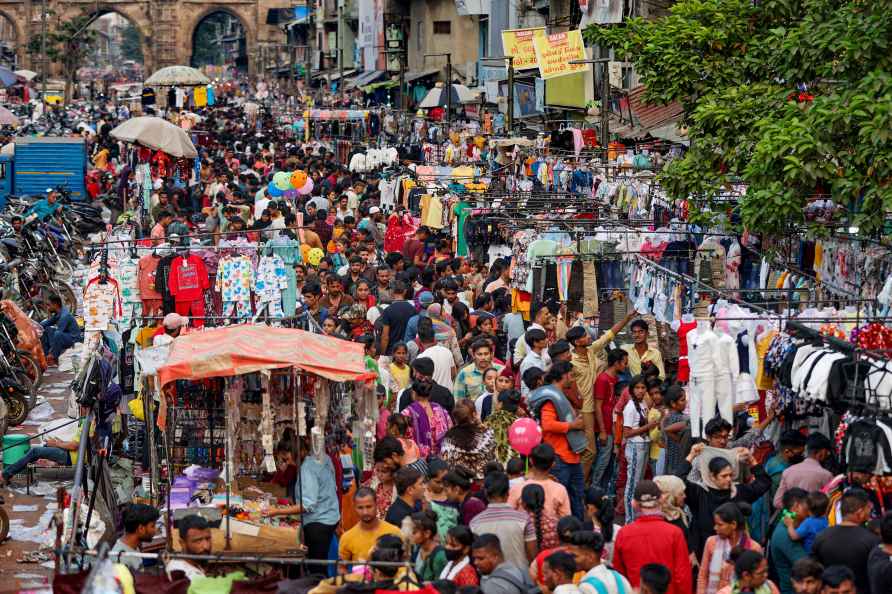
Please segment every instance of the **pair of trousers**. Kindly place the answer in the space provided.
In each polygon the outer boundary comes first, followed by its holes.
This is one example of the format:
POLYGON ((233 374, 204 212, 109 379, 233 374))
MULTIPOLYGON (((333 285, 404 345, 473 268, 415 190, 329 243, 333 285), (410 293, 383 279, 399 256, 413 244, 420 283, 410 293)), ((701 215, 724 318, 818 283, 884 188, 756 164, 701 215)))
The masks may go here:
POLYGON ((587 484, 594 486, 602 486, 609 494, 611 491, 611 486, 614 482, 613 478, 614 467, 611 463, 613 458, 614 438, 611 431, 608 435, 606 443, 602 445, 600 442, 597 442, 597 455, 591 473, 590 480, 587 484))
POLYGON ((250 319, 253 314, 253 312, 250 300, 245 300, 241 301, 224 301, 223 304, 222 317, 227 318, 237 317, 239 321, 246 321, 250 319))
POLYGON ((643 480, 649 460, 649 442, 639 442, 627 441, 625 446, 626 466, 626 482, 624 495, 625 503, 625 523, 629 523, 634 520, 634 511, 632 507, 632 502, 635 490, 639 481, 643 480))
POLYGON ((595 413, 581 412, 584 423, 584 431, 588 442, 587 449, 581 455, 581 462, 583 466, 584 480, 584 485, 590 485, 592 469, 597 456, 597 449, 595 429, 595 413))
POLYGON ((77 338, 60 331, 52 326, 45 328, 41 338, 41 342, 44 352, 58 360, 62 353, 77 342, 77 338))
POLYGON ((702 430, 708 421, 715 417, 718 411, 725 420, 733 424, 733 408, 734 400, 732 392, 730 376, 719 378, 712 376, 691 376, 689 387, 691 425, 692 437, 697 438, 702 437, 702 430))
POLYGON ((142 299, 142 311, 144 316, 163 316, 163 300, 159 299, 142 299))
POLYGON ((30 449, 25 456, 14 463, 4 468, 2 475, 4 480, 8 480, 13 476, 25 469, 28 465, 38 460, 45 459, 61 465, 71 465, 70 451, 59 448, 38 446, 30 449))
POLYGON ((558 459, 552 469, 552 474, 558 481, 566 487, 570 501, 572 514, 580 520, 584 520, 584 494, 585 486, 583 472, 581 463, 567 463, 562 460, 558 459))
POLYGON ((176 313, 183 316, 193 316, 192 323, 193 327, 203 327, 204 323, 205 309, 204 297, 191 301, 178 301, 175 303, 176 313))
MULTIPOLYGON (((336 525, 328 525, 318 522, 313 522, 305 525, 303 530, 304 542, 308 550, 307 555, 310 560, 319 560, 328 559, 330 546, 335 533, 336 525)), ((329 566, 320 564, 307 564, 306 567, 308 572, 312 574, 327 575, 329 566)))

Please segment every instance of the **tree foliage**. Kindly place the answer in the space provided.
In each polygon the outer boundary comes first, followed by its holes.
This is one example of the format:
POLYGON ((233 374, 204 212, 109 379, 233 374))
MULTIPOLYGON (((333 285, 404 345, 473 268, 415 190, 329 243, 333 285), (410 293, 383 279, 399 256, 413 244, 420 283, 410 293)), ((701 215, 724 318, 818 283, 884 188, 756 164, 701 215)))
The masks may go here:
POLYGON ((121 53, 124 60, 132 60, 139 63, 143 63, 144 59, 141 40, 139 32, 131 22, 128 21, 122 32, 121 39, 121 53))
MULTIPOLYGON (((94 20, 93 16, 85 15, 69 20, 61 20, 53 27, 48 29, 46 40, 46 52, 49 62, 61 62, 66 83, 66 97, 71 97, 70 88, 80 67, 85 65, 85 59, 89 54, 97 36, 96 32, 89 28, 89 24, 94 20)), ((28 45, 28 51, 37 61, 41 60, 42 37, 39 33, 32 36, 28 45)), ((54 16, 54 12, 49 11, 49 16, 54 16)))
POLYGON ((703 213, 714 209, 711 200, 730 182, 740 179, 749 186, 739 209, 744 227, 754 231, 783 235, 793 226, 807 224, 803 210, 810 200, 830 197, 847 211, 841 215, 867 233, 879 231, 892 202, 892 0, 680 0, 665 17, 651 22, 635 18, 619 25, 593 26, 584 31, 588 42, 613 47, 618 55, 632 61, 647 88, 645 100, 656 103, 681 102, 691 147, 684 157, 669 164, 659 178, 673 197, 695 196, 703 213))

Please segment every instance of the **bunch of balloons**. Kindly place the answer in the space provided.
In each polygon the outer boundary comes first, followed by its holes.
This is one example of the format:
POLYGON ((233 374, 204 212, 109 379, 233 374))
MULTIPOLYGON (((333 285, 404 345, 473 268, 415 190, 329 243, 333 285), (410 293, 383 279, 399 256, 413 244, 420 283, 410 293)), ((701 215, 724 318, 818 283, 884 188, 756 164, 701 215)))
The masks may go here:
POLYGON ((266 194, 272 198, 284 197, 291 198, 297 195, 307 195, 311 193, 314 187, 313 180, 303 171, 298 170, 291 172, 279 171, 274 174, 272 180, 268 185, 266 189, 266 194))

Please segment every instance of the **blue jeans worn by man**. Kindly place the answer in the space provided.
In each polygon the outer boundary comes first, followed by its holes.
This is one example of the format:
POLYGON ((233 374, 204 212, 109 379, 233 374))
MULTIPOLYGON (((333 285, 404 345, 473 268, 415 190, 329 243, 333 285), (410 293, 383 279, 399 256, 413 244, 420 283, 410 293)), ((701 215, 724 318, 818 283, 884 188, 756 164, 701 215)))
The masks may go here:
POLYGON ((4 482, 8 482, 10 478, 23 470, 30 464, 38 460, 45 459, 66 466, 71 465, 71 457, 69 451, 58 447, 49 447, 39 446, 30 449, 27 454, 14 463, 4 468, 2 475, 4 482))
POLYGON ((572 515, 584 521, 584 493, 585 489, 583 468, 581 463, 568 464, 558 457, 551 471, 555 479, 566 487, 570 502, 572 515))
POLYGON ((615 484, 615 478, 613 475, 615 467, 612 463, 614 444, 614 436, 609 432, 607 438, 605 445, 597 440, 597 451, 590 478, 590 486, 602 486, 608 493, 612 493, 612 488, 615 484))
POLYGON ((81 331, 76 321, 67 308, 61 307, 56 313, 40 323, 44 329, 41 342, 45 353, 57 361, 63 352, 81 340, 81 331))

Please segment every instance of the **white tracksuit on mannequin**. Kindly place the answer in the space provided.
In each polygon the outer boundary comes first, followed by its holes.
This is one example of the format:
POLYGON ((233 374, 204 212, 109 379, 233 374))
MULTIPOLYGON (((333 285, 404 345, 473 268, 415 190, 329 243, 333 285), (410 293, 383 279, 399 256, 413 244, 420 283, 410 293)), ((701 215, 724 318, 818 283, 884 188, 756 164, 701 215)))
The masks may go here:
MULTIPOLYGON (((735 388, 740 372, 739 359, 736 342, 736 331, 732 331, 733 336, 719 330, 718 337, 718 373, 715 385, 715 398, 719 413, 723 419, 733 425, 733 412, 735 388)), ((706 414, 714 415, 714 411, 703 409, 704 418, 707 422, 711 417, 706 414)))
POLYGON ((696 329, 688 333, 687 337, 690 372, 689 397, 692 437, 697 438, 702 437, 702 427, 714 416, 716 408, 716 383, 719 377, 721 359, 720 354, 719 337, 711 328, 708 320, 698 320, 696 329))

